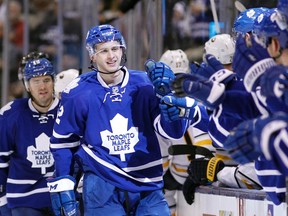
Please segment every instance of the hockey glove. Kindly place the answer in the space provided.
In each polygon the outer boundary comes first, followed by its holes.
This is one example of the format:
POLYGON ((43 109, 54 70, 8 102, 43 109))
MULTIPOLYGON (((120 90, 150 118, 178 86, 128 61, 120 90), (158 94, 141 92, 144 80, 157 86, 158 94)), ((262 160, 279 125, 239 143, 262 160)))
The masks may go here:
POLYGON ((193 180, 188 176, 185 181, 183 185, 183 188, 182 189, 184 197, 187 203, 190 205, 194 202, 195 195, 195 191, 198 186, 199 186, 199 184, 195 184, 193 180))
POLYGON ((259 84, 259 79, 261 75, 265 72, 265 70, 275 65, 275 61, 270 57, 268 52, 266 46, 261 43, 259 39, 255 36, 250 36, 250 38, 246 37, 243 35, 238 35, 236 42, 236 47, 232 65, 233 69, 240 78, 243 78, 243 82, 246 89, 249 92, 253 91, 259 84))
POLYGON ((241 164, 243 164, 254 161, 260 155, 261 151, 260 146, 260 142, 259 137, 255 135, 256 130, 260 129, 255 127, 256 120, 258 119, 252 119, 254 120, 248 120, 241 123, 231 131, 224 144, 224 148, 228 151, 229 155, 237 162, 241 164))
POLYGON ((213 75, 216 71, 206 63, 204 62, 202 62, 198 67, 194 66, 193 67, 192 73, 202 76, 208 79, 213 75))
POLYGON ((209 182, 212 182, 217 181, 217 173, 225 167, 223 166, 225 166, 223 161, 215 157, 210 158, 204 157, 200 158, 199 158, 192 160, 188 168, 188 173, 190 177, 194 182, 195 183, 201 185, 205 185, 209 182))
POLYGON ((229 70, 225 69, 221 70, 220 70, 214 73, 209 79, 211 81, 217 82, 219 83, 223 83, 225 85, 228 83, 232 80, 236 79, 236 73, 233 72, 229 70))
POLYGON ((256 124, 257 129, 255 133, 257 137, 260 137, 260 141, 261 147, 262 152, 267 161, 274 161, 276 166, 280 172, 287 175, 288 171, 286 157, 287 159, 287 143, 288 143, 287 139, 288 117, 287 113, 281 112, 277 112, 263 119, 259 119, 256 124))
POLYGON ((194 64, 193 63, 190 65, 195 65, 191 68, 193 68, 192 73, 194 73, 204 77, 208 79, 216 72, 225 68, 223 66, 213 55, 208 54, 204 56, 204 63, 203 61, 200 65, 194 64))
POLYGON ((49 188, 50 192, 51 199, 53 211, 56 216, 63 216, 61 215, 70 216, 77 216, 78 214, 78 203, 76 200, 74 190, 75 183, 75 179, 72 177, 68 175, 64 176, 63 176, 52 179, 48 179, 48 183, 47 184, 49 188))
POLYGON ((196 67, 197 65, 192 63, 191 66, 192 69, 192 65, 196 65, 193 67, 194 69, 192 72, 201 76, 205 77, 210 80, 213 81, 217 81, 215 82, 226 84, 230 81, 236 77, 236 73, 235 73, 224 68, 223 64, 219 61, 212 55, 210 54, 206 54, 204 57, 204 62, 203 62, 199 65, 198 63, 198 67, 196 67))
POLYGON ((161 99, 160 108, 165 118, 165 120, 170 122, 173 121, 178 120, 181 118, 190 119, 188 120, 193 120, 196 113, 195 112, 195 107, 197 106, 197 102, 193 99, 188 97, 180 98, 176 97, 172 95, 167 95, 169 96, 165 96, 161 99), (173 107, 177 107, 174 110, 173 107))
POLYGON ((172 89, 176 92, 174 93, 176 96, 183 97, 188 96, 193 98, 201 102, 207 107, 211 109, 215 109, 221 103, 224 98, 225 94, 225 86, 224 84, 211 81, 208 80, 204 77, 194 74, 181 74, 177 75, 175 80, 171 83, 172 89))
POLYGON ((150 59, 145 62, 145 69, 155 89, 156 95, 160 98, 170 93, 171 93, 170 84, 171 81, 175 79, 175 76, 173 72, 169 66, 162 62, 156 62, 150 59))
MULTIPOLYGON (((190 65, 189 65, 191 73, 192 73, 196 74, 200 66, 200 64, 196 61, 192 61, 194 62, 190 63, 190 65)), ((205 77, 208 78, 210 77, 205 77)), ((205 76, 204 74, 203 76, 205 76)))
POLYGON ((261 92, 264 96, 269 97, 269 96, 276 97, 287 105, 288 105, 288 68, 282 65, 278 65, 270 68, 265 71, 260 80, 261 92))

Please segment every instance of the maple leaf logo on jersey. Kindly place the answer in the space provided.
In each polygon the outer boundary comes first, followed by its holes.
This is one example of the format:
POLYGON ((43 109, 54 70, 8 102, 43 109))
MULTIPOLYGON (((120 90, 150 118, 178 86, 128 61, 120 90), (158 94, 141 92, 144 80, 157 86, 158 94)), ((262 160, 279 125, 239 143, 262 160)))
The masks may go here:
POLYGON ((50 142, 49 138, 44 132, 37 137, 35 138, 36 148, 33 145, 28 147, 27 150, 27 160, 29 160, 32 164, 32 168, 41 168, 41 174, 46 174, 46 168, 54 165, 54 159, 51 153, 49 148, 50 142))
POLYGON ((65 87, 64 91, 63 89, 63 92, 68 93, 69 93, 71 89, 76 88, 78 86, 78 82, 80 79, 81 78, 77 78, 73 80, 65 87))
POLYGON ((13 102, 14 101, 10 102, 0 109, 0 115, 3 115, 5 111, 10 110, 11 109, 11 105, 13 102))
POLYGON ((139 141, 138 134, 138 129, 137 127, 133 127, 128 130, 128 119, 119 114, 118 114, 110 121, 111 129, 112 127, 112 132, 111 132, 107 130, 100 132, 102 141, 102 146, 103 146, 109 149, 109 154, 116 155, 120 155, 120 157, 121 161, 125 161, 125 154, 135 152, 134 147, 139 141))

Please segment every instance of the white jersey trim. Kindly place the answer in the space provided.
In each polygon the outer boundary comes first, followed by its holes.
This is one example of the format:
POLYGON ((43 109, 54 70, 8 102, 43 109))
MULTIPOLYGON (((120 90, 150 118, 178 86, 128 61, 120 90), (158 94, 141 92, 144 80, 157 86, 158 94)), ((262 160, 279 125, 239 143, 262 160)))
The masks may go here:
MULTIPOLYGON (((145 183, 152 182, 156 182, 161 181, 163 180, 162 175, 157 177, 151 178, 136 178, 128 174, 119 168, 111 164, 106 161, 103 160, 95 155, 86 145, 82 145, 83 148, 86 153, 90 156, 96 161, 102 165, 118 173, 131 179, 136 180, 136 181, 145 183)), ((159 161, 156 161, 156 163, 154 162, 149 163, 150 166, 159 163, 159 161)), ((149 167, 140 166, 138 169, 149 168, 149 167)), ((136 170, 136 167, 135 167, 131 170, 136 170)), ((125 168, 128 170, 129 170, 129 168, 125 168)))
POLYGON ((8 193, 6 194, 7 198, 16 198, 29 196, 34 194, 41 193, 49 192, 48 186, 47 188, 41 188, 34 190, 24 193, 8 193))

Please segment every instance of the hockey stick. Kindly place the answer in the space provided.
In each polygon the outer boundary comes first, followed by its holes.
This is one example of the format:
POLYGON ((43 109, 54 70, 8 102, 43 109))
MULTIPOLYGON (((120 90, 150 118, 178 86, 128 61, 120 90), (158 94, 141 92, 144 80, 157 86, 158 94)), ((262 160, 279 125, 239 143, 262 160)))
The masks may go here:
POLYGON ((195 158, 195 155, 198 154, 209 157, 213 157, 214 156, 212 152, 209 150, 205 148, 200 146, 196 146, 184 144, 179 144, 177 145, 173 145, 168 148, 168 153, 171 155, 183 155, 188 154, 192 156, 192 158, 195 158))
POLYGON ((236 0, 234 3, 236 9, 240 12, 242 12, 246 10, 246 8, 240 1, 236 0))
POLYGON ((216 34, 219 34, 220 32, 220 28, 217 14, 215 2, 214 0, 210 0, 210 3, 213 17, 215 25, 216 34))

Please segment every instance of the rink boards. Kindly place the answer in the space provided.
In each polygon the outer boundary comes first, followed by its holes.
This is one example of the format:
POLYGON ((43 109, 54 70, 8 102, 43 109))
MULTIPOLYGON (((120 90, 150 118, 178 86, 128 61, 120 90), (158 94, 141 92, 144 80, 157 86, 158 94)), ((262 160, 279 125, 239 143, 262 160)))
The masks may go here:
POLYGON ((274 205, 271 201, 267 200, 265 193, 263 191, 253 190, 223 188, 215 187, 201 186, 195 194, 195 202, 190 206, 185 204, 184 198, 181 192, 178 193, 178 199, 183 200, 177 207, 177 215, 180 216, 287 216, 287 206, 285 202, 279 205, 274 205))

